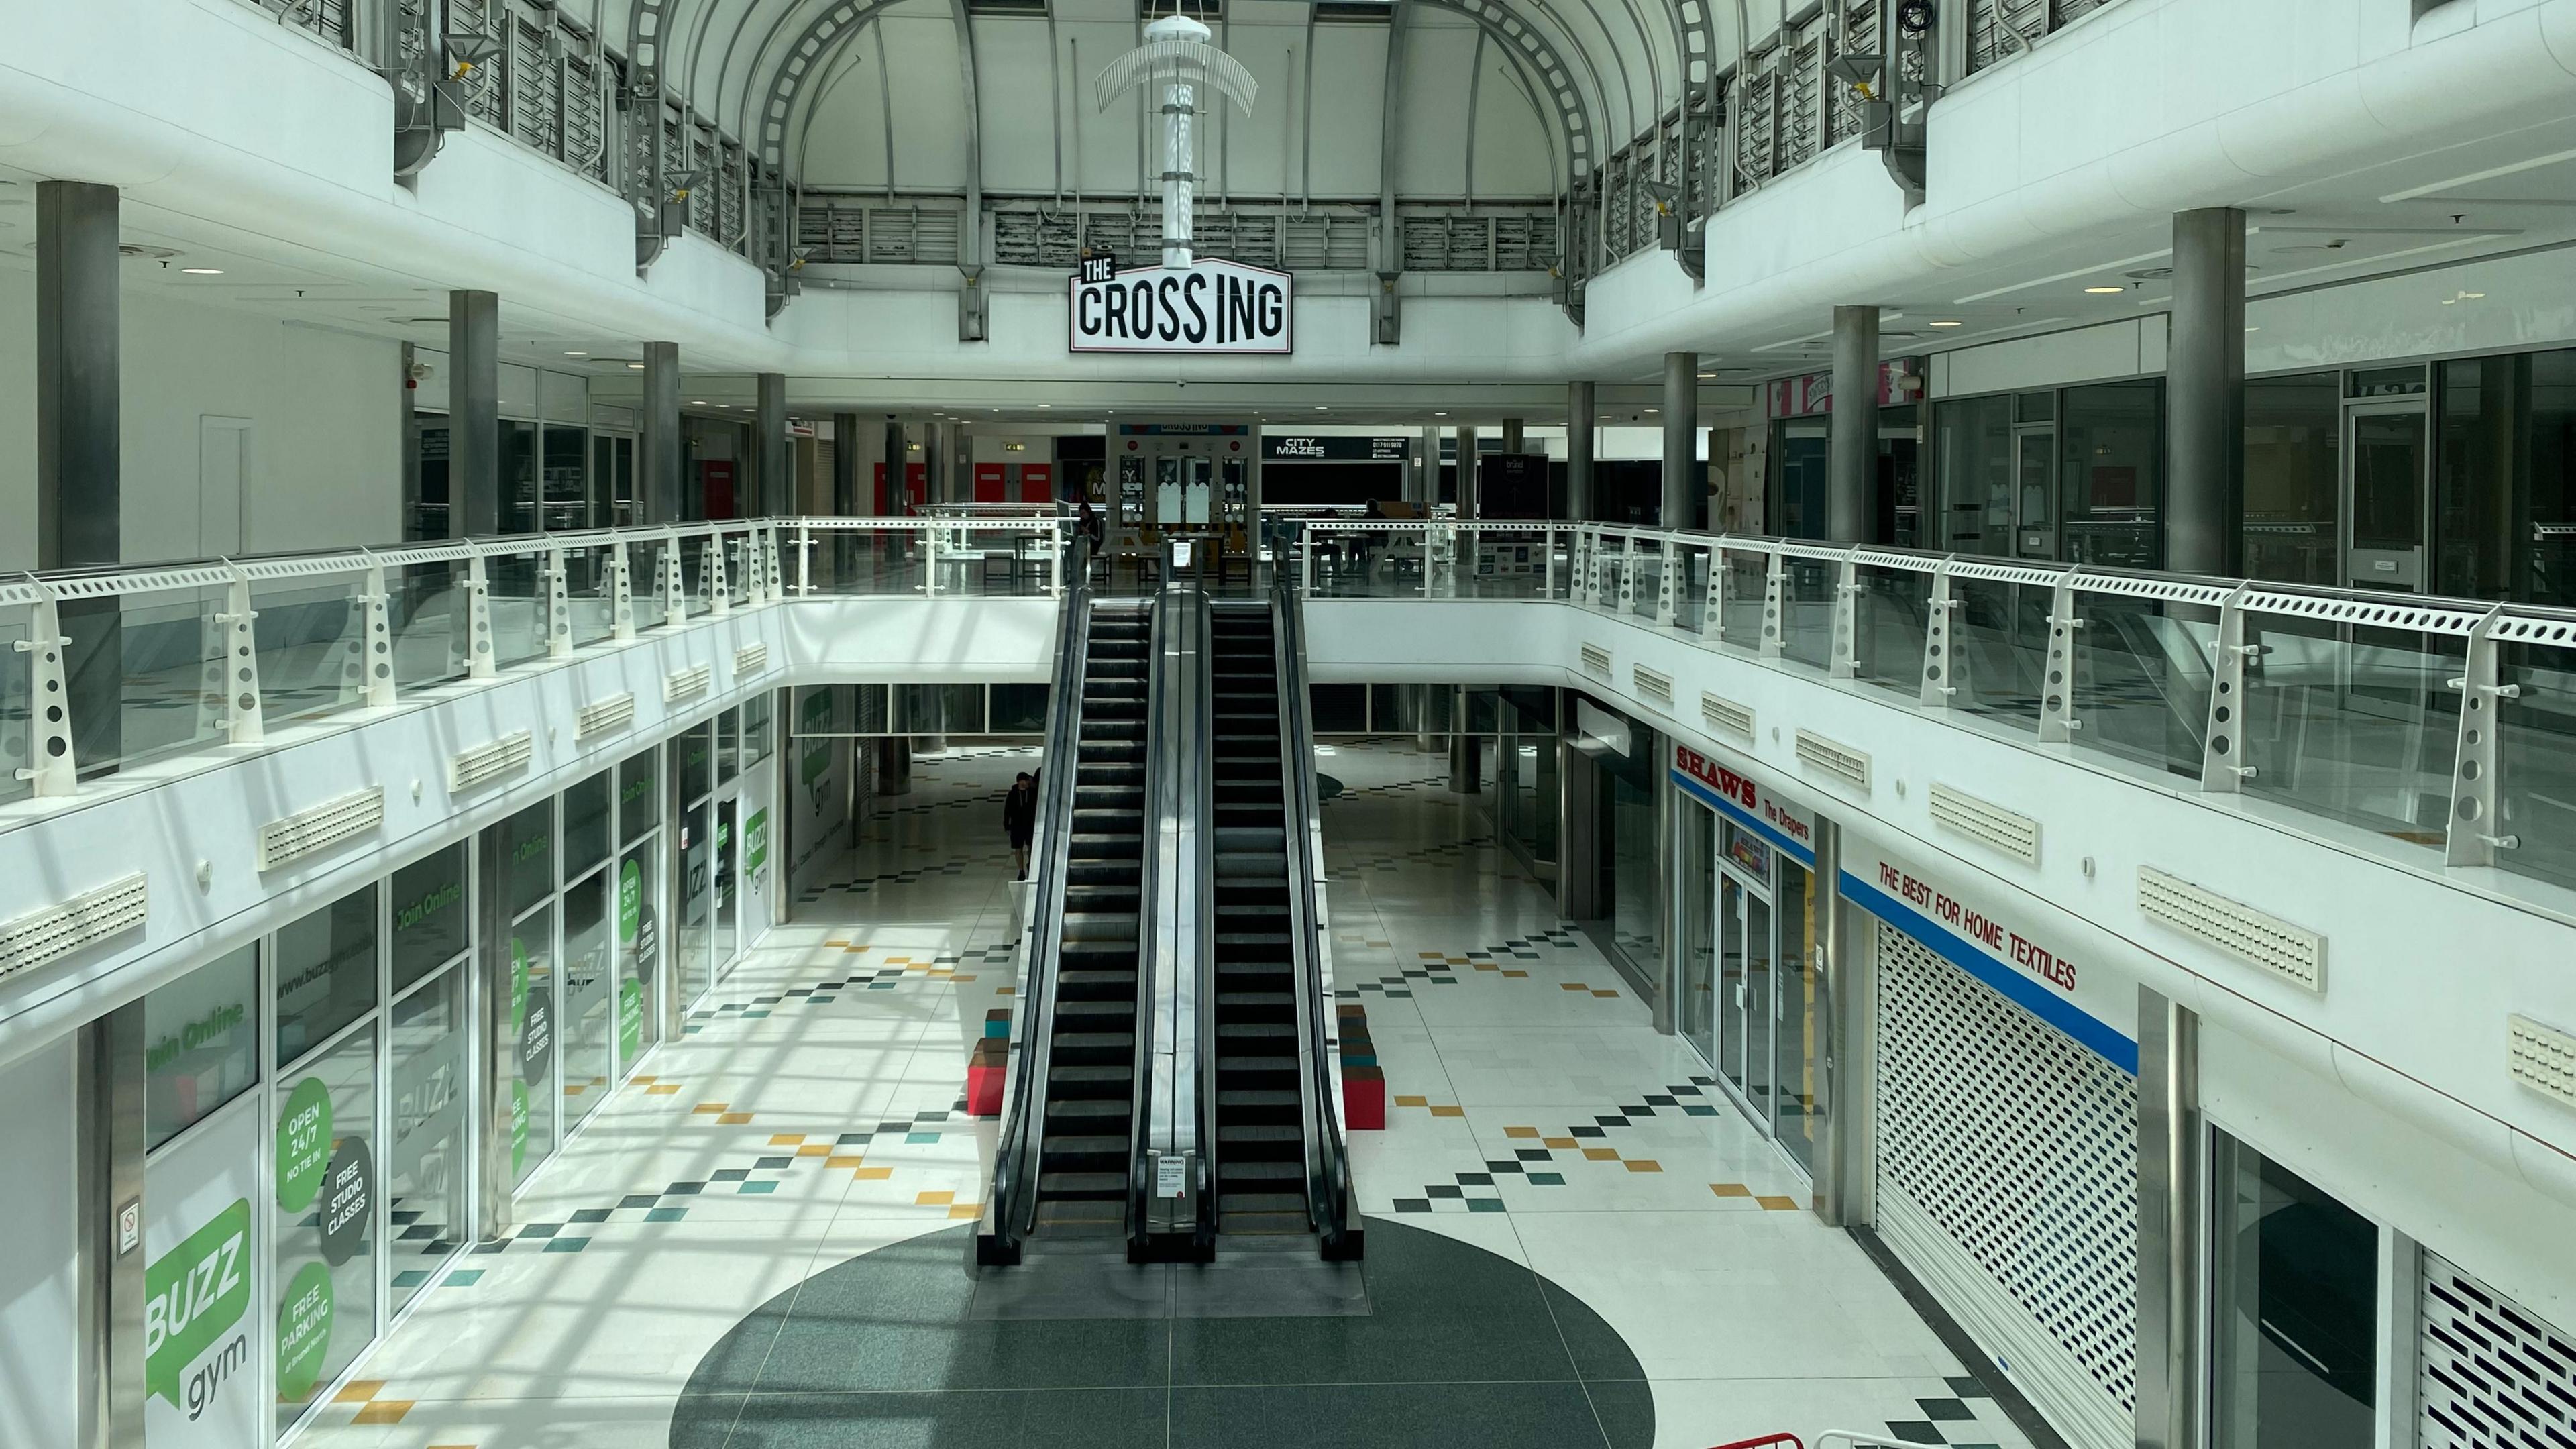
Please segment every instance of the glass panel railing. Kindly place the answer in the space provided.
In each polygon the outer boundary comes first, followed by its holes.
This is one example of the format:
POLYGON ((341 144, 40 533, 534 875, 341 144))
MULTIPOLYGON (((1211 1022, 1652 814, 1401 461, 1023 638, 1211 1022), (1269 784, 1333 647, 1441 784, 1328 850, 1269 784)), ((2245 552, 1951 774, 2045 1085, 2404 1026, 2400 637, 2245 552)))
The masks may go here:
POLYGON ((0 805, 29 796, 34 783, 21 774, 34 768, 32 714, 30 709, 32 664, 30 650, 20 647, 29 641, 32 610, 25 606, 0 606, 0 805))
POLYGON ((2465 669, 2465 638, 2307 617, 2259 614, 2247 619, 2247 708, 2244 757, 2253 770, 2242 786, 2250 794, 2273 798, 2412 841, 2439 844, 2444 838, 2457 744, 2458 693, 2449 686, 2465 669))
POLYGON ((325 716, 360 705, 366 614, 359 577, 345 575, 261 580, 252 586, 254 651, 263 720, 269 726, 325 716))
POLYGON ((64 633, 74 641, 66 650, 69 698, 77 702, 98 697, 99 675, 114 670, 118 713, 111 727, 75 719, 74 740, 80 774, 86 776, 228 741, 224 663, 228 649, 227 586, 211 585, 162 590, 137 598, 115 600, 112 612, 96 608, 99 600, 64 606, 64 633))
POLYGON ((1863 564, 1858 567, 1854 651, 1855 676, 1913 697, 1919 695, 1925 663, 1926 630, 1934 575, 1928 571, 1863 564))
POLYGON ((614 638, 615 610, 610 547, 604 546, 566 549, 563 554, 571 641, 575 648, 588 647, 614 638))
POLYGON ((2173 774, 2197 779, 2201 769, 2219 621, 2216 608, 2143 597, 2078 593, 2077 614, 2082 626, 2073 630, 2075 745, 2112 754, 2173 774))
POLYGON ((2501 698, 2497 715, 2497 822, 2488 830, 2515 843, 2496 852, 2497 864, 2508 870, 2576 887, 2576 645, 2503 644, 2499 665, 2500 680, 2513 692, 2501 698))
POLYGON ((709 613, 712 607, 711 541, 708 535, 681 538, 677 544, 681 560, 681 577, 685 616, 694 618, 709 613))
POLYGON ((1969 576, 1953 576, 1951 684, 1959 691, 1950 698, 1954 706, 2035 732, 2039 723, 2051 590, 2044 586, 1969 576))
POLYGON ((1830 666, 1833 643, 1832 630, 1838 564, 1832 561, 1793 556, 1785 560, 1784 621, 1784 654, 1791 659, 1822 669, 1830 666))
POLYGON ((470 596, 465 586, 467 567, 462 560, 444 560, 396 566, 388 570, 388 615, 398 689, 420 689, 467 676, 470 596))
POLYGON ((486 562, 487 597, 495 668, 506 668, 544 656, 548 650, 544 602, 546 590, 544 575, 545 556, 539 553, 487 557, 486 562))
POLYGON ((1763 623, 1770 559, 1767 554, 1733 549, 1725 554, 1726 571, 1722 607, 1725 644, 1754 651, 1762 645, 1763 623))

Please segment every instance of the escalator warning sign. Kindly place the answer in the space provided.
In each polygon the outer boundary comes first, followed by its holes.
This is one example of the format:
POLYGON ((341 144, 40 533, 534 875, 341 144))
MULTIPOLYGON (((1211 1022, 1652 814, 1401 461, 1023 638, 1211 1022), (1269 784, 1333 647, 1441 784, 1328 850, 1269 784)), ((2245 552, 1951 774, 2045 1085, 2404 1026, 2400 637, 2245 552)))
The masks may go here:
POLYGON ((1177 1198, 1184 1195, 1187 1158, 1185 1154, 1156 1154, 1156 1196, 1164 1198, 1177 1198))

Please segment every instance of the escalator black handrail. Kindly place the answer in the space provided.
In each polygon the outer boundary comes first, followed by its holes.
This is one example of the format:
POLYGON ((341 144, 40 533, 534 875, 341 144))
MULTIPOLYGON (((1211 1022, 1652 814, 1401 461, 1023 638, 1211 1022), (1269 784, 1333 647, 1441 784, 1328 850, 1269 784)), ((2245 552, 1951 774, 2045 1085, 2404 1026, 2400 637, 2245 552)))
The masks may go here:
POLYGON ((1037 870, 1016 1019, 1020 1036, 1020 1062, 1011 1082, 1011 1099, 998 1137, 987 1234, 979 1234, 978 1253, 983 1262, 1015 1262, 1035 1220, 1040 1152, 1030 1134, 1042 1136, 1062 933, 1062 903, 1068 870, 1092 597, 1088 580, 1089 540, 1077 534, 1065 548, 1061 576, 1067 582, 1060 622, 1046 736, 1040 764, 1041 790, 1032 855, 1037 870))
POLYGON ((1325 988, 1322 980, 1323 946, 1318 891, 1323 866, 1317 846, 1320 797, 1316 782, 1302 601, 1287 571, 1277 571, 1271 592, 1280 704, 1284 798, 1289 808, 1284 823, 1301 1046, 1301 1090, 1304 1100, 1309 1210, 1325 1259, 1339 1261, 1358 1257, 1362 1233, 1357 1222, 1347 1152, 1333 1091, 1325 988))
POLYGON ((1197 983, 1194 1029, 1197 1041, 1195 1173, 1192 1188, 1197 1212, 1191 1241, 1198 1261, 1212 1260, 1220 1218, 1215 1191, 1220 1148, 1217 1126, 1219 1040, 1215 1011, 1220 986, 1215 973, 1218 906, 1215 870, 1217 846, 1214 686, 1217 650, 1213 610, 1203 589, 1194 587, 1191 594, 1201 623, 1199 635, 1205 646, 1192 706, 1194 737, 1199 743, 1195 798, 1188 802, 1197 815, 1199 847, 1197 931, 1189 964, 1197 983))
POLYGON ((1140 825, 1136 971, 1138 996, 1132 1047, 1130 1168, 1125 1221, 1128 1257, 1132 1263, 1151 1260, 1151 1198, 1155 1182, 1150 1123, 1155 1042, 1155 928, 1162 905, 1158 882, 1158 807, 1172 753, 1161 722, 1171 681, 1161 664, 1168 623, 1167 592, 1158 592, 1148 606, 1145 718, 1145 777, 1140 825))

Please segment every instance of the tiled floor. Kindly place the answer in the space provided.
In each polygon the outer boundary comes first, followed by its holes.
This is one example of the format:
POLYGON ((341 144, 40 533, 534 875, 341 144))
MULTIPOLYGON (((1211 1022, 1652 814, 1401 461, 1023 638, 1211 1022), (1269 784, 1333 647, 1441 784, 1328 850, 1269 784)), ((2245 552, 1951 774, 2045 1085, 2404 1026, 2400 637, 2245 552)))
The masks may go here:
MULTIPOLYGON (((990 1007, 1008 1004, 1014 904, 998 799, 1018 756, 964 751, 918 762, 914 794, 894 800, 801 908, 814 923, 782 928, 747 959, 519 1199, 517 1237, 462 1256, 303 1437, 328 1449, 664 1446, 691 1376, 722 1366, 747 1315, 847 1278, 831 1271, 879 1248, 963 1260, 946 1246, 979 1211, 994 1130, 960 1111, 965 1061, 990 1007)), ((1373 744, 1332 747, 1321 767, 1348 787, 1325 816, 1336 982, 1366 1007, 1392 1100, 1387 1131, 1353 1135, 1364 1209, 1525 1266, 1572 1295, 1620 1336, 1650 1383, 1656 1445, 1697 1448, 1776 1430, 1859 1429, 1921 1443, 2024 1444, 1851 1240, 1799 1209, 1805 1185, 1724 1101, 1687 1044, 1657 1034, 1625 983, 1493 842, 1483 803, 1440 788, 1441 758, 1373 744)), ((873 1442, 992 1444, 1044 1440, 1026 1402, 1001 1389, 984 1408, 936 1420, 872 1400, 873 1442)), ((1174 1440, 1266 1420, 1253 1388, 1192 1397, 1154 1385, 1174 1440)), ((827 1403, 780 1396, 743 1444, 837 1443, 827 1403)), ((1425 1406, 1384 1388, 1367 1409, 1389 1444, 1425 1406)), ((900 1362, 870 1367, 894 1391, 947 1384, 953 1362, 920 1363, 915 1386, 900 1362)), ((899 1320, 910 1305, 859 1297, 847 1313, 899 1320)), ((1527 1392, 1502 1376, 1491 1387, 1493 1408, 1527 1392)), ((1146 1389, 1099 1386, 1105 1402, 1146 1389)), ((1456 1442, 1425 1421, 1422 1442, 1456 1442)))

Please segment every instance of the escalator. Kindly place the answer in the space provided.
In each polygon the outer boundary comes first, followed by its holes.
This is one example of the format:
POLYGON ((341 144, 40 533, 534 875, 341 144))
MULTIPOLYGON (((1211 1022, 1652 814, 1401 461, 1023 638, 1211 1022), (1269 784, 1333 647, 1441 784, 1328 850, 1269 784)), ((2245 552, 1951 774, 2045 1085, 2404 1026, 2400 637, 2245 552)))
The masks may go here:
POLYGON ((1113 1237, 1125 1231, 1138 1117, 1137 1066, 1147 751, 1149 621, 1140 607, 1093 607, 1083 668, 1070 829, 1061 863, 1061 912, 1038 1160, 1036 1226, 1052 1235, 1113 1237))
POLYGON ((1221 605, 1214 610, 1213 713, 1215 924, 1213 949, 1216 1193, 1220 1233, 1307 1233, 1305 1124, 1289 887, 1279 688, 1274 632, 1269 607, 1221 605))

